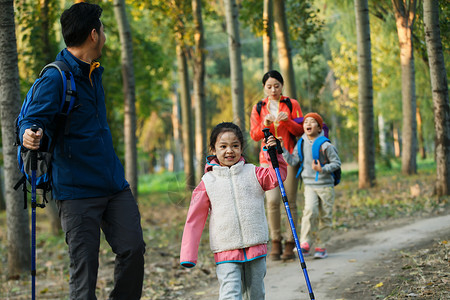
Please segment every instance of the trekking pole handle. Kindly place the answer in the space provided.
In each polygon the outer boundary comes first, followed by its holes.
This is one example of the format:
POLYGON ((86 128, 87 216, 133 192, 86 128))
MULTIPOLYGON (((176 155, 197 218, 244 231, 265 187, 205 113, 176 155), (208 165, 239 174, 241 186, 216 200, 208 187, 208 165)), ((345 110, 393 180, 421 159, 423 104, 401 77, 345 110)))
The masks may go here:
MULTIPOLYGON (((37 150, 31 150, 31 170, 37 170, 37 150)), ((34 132, 36 133, 38 130, 39 129, 37 125, 33 124, 30 129, 34 132)))
MULTIPOLYGON (((268 153, 270 157, 273 168, 275 169, 279 168, 279 164, 276 153, 277 153, 277 148, 276 146, 271 146, 267 147, 266 145, 268 153)), ((271 133, 269 128, 264 128, 262 131, 264 132, 265 140, 266 143, 267 141, 267 140, 271 135, 272 137, 272 133, 271 133)), ((277 147, 278 145, 279 141, 277 139, 277 147)))

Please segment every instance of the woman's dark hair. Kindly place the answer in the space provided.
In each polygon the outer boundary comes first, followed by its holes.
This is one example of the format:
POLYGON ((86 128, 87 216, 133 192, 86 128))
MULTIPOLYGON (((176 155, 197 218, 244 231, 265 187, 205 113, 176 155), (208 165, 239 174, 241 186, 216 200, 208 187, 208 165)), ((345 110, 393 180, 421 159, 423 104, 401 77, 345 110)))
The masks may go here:
POLYGON ((64 11, 60 18, 60 21, 62 29, 62 34, 67 47, 75 47, 80 46, 84 43, 91 32, 94 28, 100 35, 100 30, 101 24, 100 17, 102 13, 102 9, 99 5, 81 2, 73 5, 68 9, 64 11))
POLYGON ((241 148, 244 149, 244 139, 243 134, 240 128, 236 124, 229 122, 222 122, 215 126, 215 127, 212 131, 210 137, 210 142, 209 147, 211 152, 215 150, 215 144, 219 135, 222 133, 227 132, 233 132, 241 143, 241 148))
POLYGON ((263 78, 262 79, 263 86, 264 86, 266 82, 269 78, 273 78, 277 80, 283 85, 284 85, 284 81, 282 76, 279 72, 275 70, 271 70, 264 74, 263 78))

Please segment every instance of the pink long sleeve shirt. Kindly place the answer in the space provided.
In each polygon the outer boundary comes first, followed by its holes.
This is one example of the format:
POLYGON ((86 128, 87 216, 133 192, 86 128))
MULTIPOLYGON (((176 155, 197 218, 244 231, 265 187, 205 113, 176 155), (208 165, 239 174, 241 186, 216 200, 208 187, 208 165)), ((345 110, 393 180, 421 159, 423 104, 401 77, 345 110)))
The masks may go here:
MULTIPOLYGON (((202 233, 211 207, 211 203, 206 190, 203 180, 193 192, 184 230, 183 235, 180 254, 180 262, 182 266, 190 268, 196 265, 198 257, 198 249, 202 233)), ((267 244, 265 243, 241 249, 237 249, 219 252, 214 254, 216 264, 231 262, 244 262, 253 260, 267 255, 267 244)), ((270 190, 278 186, 277 177, 274 168, 255 167, 255 174, 259 183, 264 191, 270 190)), ((287 169, 287 165, 281 154, 277 154, 279 165, 280 176, 283 181, 286 179, 287 169)), ((205 173, 212 170, 212 166, 207 164, 205 167, 205 173)), ((269 155, 264 150, 267 161, 270 161, 269 155)), ((211 162, 218 164, 217 159, 211 162)), ((240 161, 244 160, 243 156, 240 161)))

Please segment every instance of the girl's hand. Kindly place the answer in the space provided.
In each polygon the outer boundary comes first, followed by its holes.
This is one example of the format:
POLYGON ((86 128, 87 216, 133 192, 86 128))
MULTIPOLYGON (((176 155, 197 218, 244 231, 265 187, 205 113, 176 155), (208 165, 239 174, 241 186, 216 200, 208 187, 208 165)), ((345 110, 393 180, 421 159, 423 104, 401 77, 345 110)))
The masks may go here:
POLYGON ((276 147, 276 140, 274 136, 272 135, 268 137, 266 143, 267 148, 274 146, 276 147))
POLYGON ((288 114, 287 116, 286 112, 280 112, 277 117, 276 120, 278 122, 283 121, 287 121, 288 119, 288 114))
POLYGON ((264 124, 265 126, 269 126, 275 121, 275 117, 272 115, 271 114, 267 114, 264 119, 264 124))
POLYGON ((322 168, 318 160, 313 160, 312 165, 312 169, 316 171, 321 172, 322 170, 322 168))

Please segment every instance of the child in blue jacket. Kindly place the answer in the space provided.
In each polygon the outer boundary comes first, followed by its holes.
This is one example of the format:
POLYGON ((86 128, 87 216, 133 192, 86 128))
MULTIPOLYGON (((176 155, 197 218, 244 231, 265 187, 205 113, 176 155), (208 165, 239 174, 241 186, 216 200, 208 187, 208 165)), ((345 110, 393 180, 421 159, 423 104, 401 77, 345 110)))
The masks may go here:
MULTIPOLYGON (((331 236, 332 220, 332 212, 335 198, 334 187, 334 180, 332 173, 340 167, 341 163, 336 149, 330 142, 324 142, 320 149, 327 159, 327 163, 323 165, 317 160, 313 160, 312 153, 312 146, 314 142, 322 133, 323 120, 319 114, 315 113, 308 113, 304 118, 303 127, 305 132, 302 137, 303 141, 302 151, 303 153, 303 168, 301 175, 304 185, 304 190, 305 206, 303 212, 301 227, 300 243, 302 252, 304 256, 310 255, 310 249, 316 242, 315 252, 314 257, 319 259, 328 257, 326 246, 331 236)), ((296 166, 301 163, 298 151, 299 146, 295 148, 292 154, 284 150, 283 155, 288 164, 296 166)))

